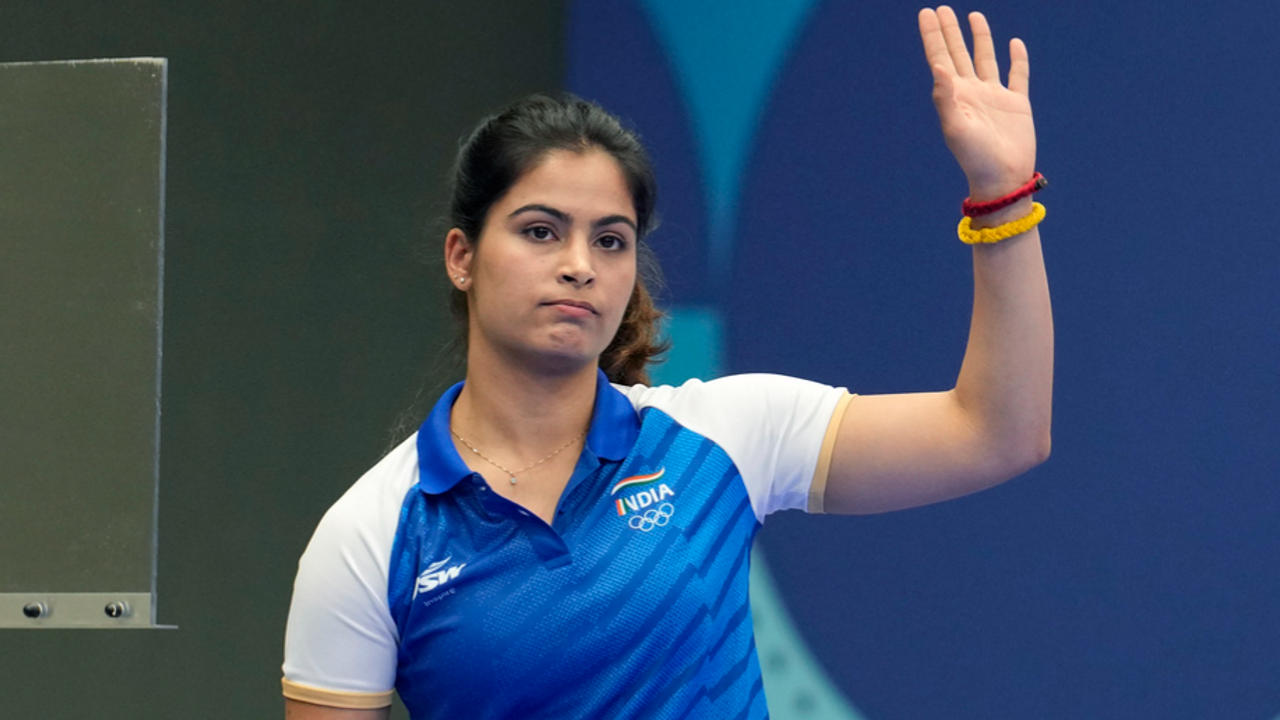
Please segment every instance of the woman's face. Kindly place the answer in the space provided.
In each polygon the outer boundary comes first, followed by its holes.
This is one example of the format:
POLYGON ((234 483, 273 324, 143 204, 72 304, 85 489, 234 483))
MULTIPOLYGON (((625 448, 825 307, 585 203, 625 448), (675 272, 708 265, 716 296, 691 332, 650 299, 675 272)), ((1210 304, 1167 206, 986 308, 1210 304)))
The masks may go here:
MULTIPOLYGON (((594 365, 617 331, 633 289, 636 276, 636 215, 630 192, 617 162, 607 152, 554 150, 520 178, 490 209, 478 243, 447 242, 448 259, 455 260, 465 279, 461 287, 468 292, 470 351, 485 349, 551 370, 573 370, 586 363, 594 365)), ((456 286, 458 273, 450 263, 456 286)))

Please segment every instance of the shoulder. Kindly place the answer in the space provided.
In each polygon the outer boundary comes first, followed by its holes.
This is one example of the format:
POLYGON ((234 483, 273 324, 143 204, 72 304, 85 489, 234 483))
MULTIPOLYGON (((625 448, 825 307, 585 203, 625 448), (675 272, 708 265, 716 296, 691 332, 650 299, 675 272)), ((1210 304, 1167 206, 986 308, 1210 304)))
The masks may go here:
POLYGON ((369 566, 364 570, 377 575, 385 574, 399 521, 401 508, 407 493, 417 483, 418 467, 415 434, 396 447, 365 473, 329 508, 321 519, 300 562, 303 566, 314 563, 312 570, 324 574, 338 570, 339 564, 333 561, 339 554, 347 561, 369 566))

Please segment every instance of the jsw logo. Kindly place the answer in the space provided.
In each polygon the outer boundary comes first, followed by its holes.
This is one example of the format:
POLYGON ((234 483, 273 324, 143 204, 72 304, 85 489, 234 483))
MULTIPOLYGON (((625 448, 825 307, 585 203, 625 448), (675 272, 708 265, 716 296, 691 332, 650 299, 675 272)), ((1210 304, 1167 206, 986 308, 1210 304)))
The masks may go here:
POLYGON ((431 564, 418 576, 413 597, 415 599, 421 593, 430 591, 458 577, 467 563, 463 563, 443 569, 451 560, 451 556, 443 560, 431 564))
POLYGON ((657 488, 646 489, 629 496, 615 499, 616 509, 619 516, 623 516, 630 512, 636 512, 655 504, 675 494, 673 490, 665 483, 661 483, 657 488))

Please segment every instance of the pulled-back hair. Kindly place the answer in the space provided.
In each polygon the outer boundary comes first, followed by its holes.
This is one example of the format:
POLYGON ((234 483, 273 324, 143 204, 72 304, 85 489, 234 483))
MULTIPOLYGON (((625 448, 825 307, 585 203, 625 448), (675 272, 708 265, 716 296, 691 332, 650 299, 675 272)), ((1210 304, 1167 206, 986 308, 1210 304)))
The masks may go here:
MULTIPOLYGON (((619 120, 597 105, 566 93, 555 95, 536 94, 516 102, 498 114, 485 118, 462 144, 454 167, 450 220, 473 244, 479 240, 490 209, 524 174, 534 168, 551 150, 566 150, 581 153, 596 149, 609 153, 619 165, 635 208, 637 225, 637 280, 617 333, 599 358, 599 364, 611 381, 623 384, 648 383, 647 365, 668 346, 659 340, 657 324, 664 314, 656 308, 646 283, 660 283, 657 261, 644 239, 656 226, 656 183, 649 157, 635 134, 623 127, 619 120)), ((464 348, 468 315, 465 292, 451 290, 451 309, 460 322, 464 348)))

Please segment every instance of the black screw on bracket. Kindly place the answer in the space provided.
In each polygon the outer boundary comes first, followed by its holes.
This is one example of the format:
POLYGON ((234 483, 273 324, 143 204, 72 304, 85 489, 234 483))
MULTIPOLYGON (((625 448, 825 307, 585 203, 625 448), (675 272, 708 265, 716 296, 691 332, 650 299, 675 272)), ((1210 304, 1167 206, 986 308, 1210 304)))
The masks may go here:
POLYGON ((117 601, 108 604, 104 609, 106 616, 113 618, 120 618, 129 615, 130 609, 128 603, 124 601, 117 601))
POLYGON ((36 619, 46 616, 48 613, 48 608, 46 604, 42 602, 34 602, 26 604, 23 608, 23 613, 27 618, 36 619))

